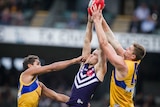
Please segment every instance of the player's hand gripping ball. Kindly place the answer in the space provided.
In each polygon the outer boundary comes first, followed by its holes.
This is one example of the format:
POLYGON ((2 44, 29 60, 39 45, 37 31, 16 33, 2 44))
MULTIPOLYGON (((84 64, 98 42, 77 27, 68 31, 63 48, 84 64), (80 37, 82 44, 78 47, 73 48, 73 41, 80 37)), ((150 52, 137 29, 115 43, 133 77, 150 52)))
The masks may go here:
POLYGON ((98 5, 97 6, 97 8, 100 4, 101 5, 100 9, 102 9, 102 11, 105 5, 105 1, 103 0, 90 0, 89 4, 88 5, 88 12, 92 17, 92 14, 91 9, 94 4, 98 5))

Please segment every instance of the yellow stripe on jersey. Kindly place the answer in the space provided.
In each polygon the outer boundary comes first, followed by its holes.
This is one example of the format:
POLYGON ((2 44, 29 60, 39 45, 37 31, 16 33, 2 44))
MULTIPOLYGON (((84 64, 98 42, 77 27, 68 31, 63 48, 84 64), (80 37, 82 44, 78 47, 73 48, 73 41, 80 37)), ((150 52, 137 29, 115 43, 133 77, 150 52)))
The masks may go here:
POLYGON ((113 70, 111 79, 110 90, 110 107, 134 107, 133 101, 132 97, 133 99, 134 90, 136 83, 137 80, 138 66, 140 62, 141 61, 133 61, 125 60, 126 65, 127 63, 128 69, 128 73, 126 77, 122 80, 118 80, 116 77, 116 72, 117 71, 113 70))
POLYGON ((35 78, 31 83, 27 84, 23 83, 21 77, 22 79, 21 75, 19 81, 18 96, 18 100, 17 98, 18 102, 18 107, 38 107, 38 104, 41 93, 41 87, 40 87, 38 82, 38 78, 35 78))

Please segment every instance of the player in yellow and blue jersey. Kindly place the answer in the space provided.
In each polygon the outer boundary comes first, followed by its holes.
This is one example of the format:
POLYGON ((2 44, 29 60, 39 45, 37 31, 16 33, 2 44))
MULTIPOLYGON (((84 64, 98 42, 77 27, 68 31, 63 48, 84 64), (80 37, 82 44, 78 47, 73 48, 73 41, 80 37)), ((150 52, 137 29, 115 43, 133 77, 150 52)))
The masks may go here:
POLYGON ((100 8, 100 6, 93 5, 93 7, 91 10, 93 17, 94 22, 97 35, 100 46, 102 50, 105 54, 108 60, 115 68, 112 73, 110 88, 110 107, 134 107, 133 97, 134 89, 136 84, 137 76, 139 65, 144 56, 145 56, 146 52, 143 46, 140 45, 136 43, 133 44, 129 47, 126 50, 122 48, 121 44, 115 39, 114 35, 104 18, 103 19, 102 11, 100 8))
POLYGON ((82 57, 82 56, 68 60, 63 61, 55 62, 49 65, 41 66, 41 64, 38 56, 34 55, 30 55, 26 57, 25 57, 23 62, 24 72, 22 72, 19 79, 18 92, 18 97, 17 99, 18 103, 18 107, 38 107, 39 100, 41 96, 42 95, 46 96, 52 99, 57 101, 66 103, 69 99, 69 97, 63 94, 57 93, 54 91, 46 87, 43 83, 38 80, 38 75, 51 72, 54 71, 56 71, 64 69, 70 65, 77 63, 79 63, 83 60, 82 57))

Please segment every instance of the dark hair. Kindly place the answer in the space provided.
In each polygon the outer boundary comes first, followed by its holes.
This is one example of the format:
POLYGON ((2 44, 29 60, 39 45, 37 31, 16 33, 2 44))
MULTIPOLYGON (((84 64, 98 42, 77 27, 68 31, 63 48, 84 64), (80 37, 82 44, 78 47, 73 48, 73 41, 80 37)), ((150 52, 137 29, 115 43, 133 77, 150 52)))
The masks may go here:
POLYGON ((133 44, 134 48, 134 53, 136 56, 135 60, 137 61, 138 60, 142 60, 146 54, 146 51, 144 47, 136 43, 133 44))
POLYGON ((40 60, 39 59, 39 57, 35 55, 28 55, 28 56, 24 58, 23 65, 24 70, 28 69, 28 64, 32 64, 32 66, 36 59, 40 60))

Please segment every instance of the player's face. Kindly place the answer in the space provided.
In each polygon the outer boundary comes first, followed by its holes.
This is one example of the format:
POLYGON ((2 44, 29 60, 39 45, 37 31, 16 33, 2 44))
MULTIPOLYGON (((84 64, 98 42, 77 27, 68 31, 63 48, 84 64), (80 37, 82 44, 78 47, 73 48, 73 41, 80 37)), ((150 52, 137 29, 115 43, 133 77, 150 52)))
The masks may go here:
POLYGON ((34 67, 41 67, 41 64, 39 60, 37 58, 33 64, 34 67))
POLYGON ((134 50, 134 46, 132 44, 131 46, 127 48, 125 54, 124 53, 125 59, 131 60, 134 60, 135 58, 134 50))
POLYGON ((89 57, 89 63, 95 65, 98 61, 99 50, 94 50, 90 56, 89 57))

